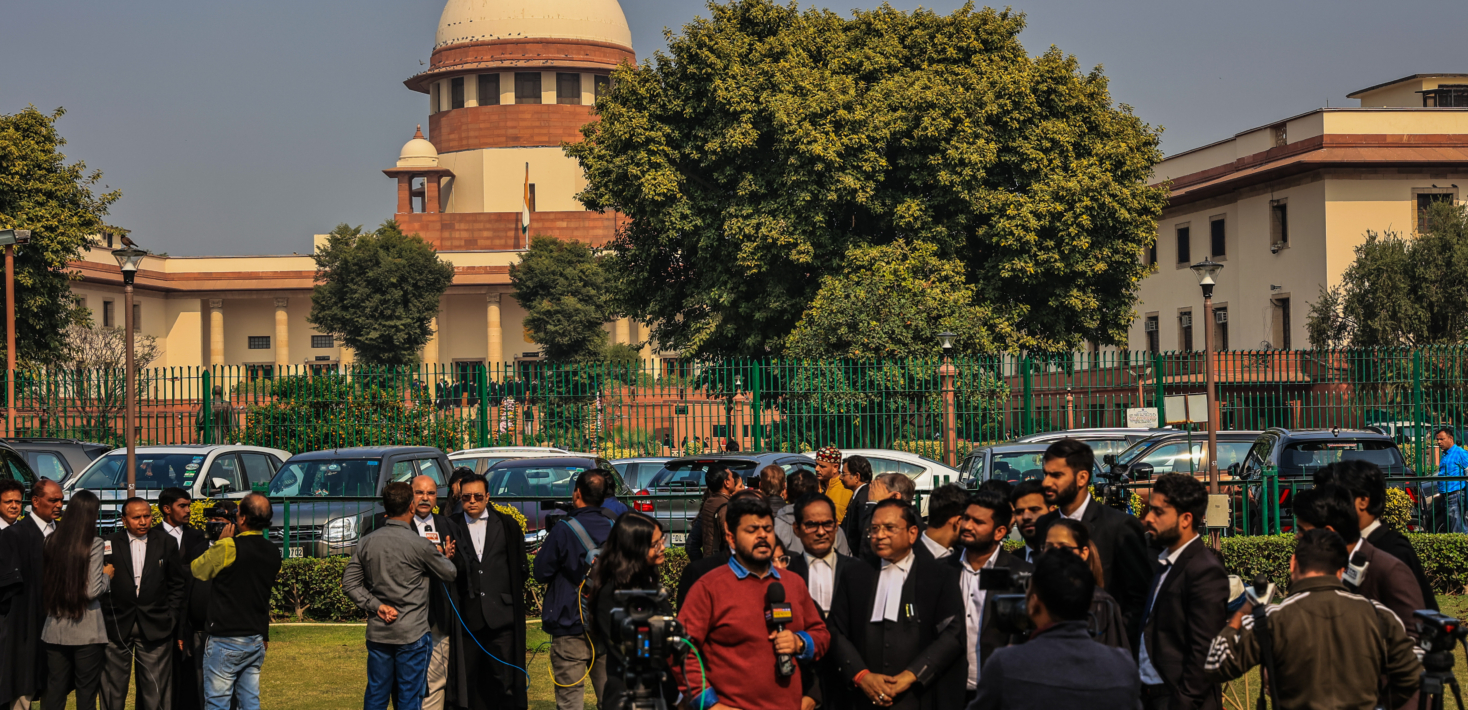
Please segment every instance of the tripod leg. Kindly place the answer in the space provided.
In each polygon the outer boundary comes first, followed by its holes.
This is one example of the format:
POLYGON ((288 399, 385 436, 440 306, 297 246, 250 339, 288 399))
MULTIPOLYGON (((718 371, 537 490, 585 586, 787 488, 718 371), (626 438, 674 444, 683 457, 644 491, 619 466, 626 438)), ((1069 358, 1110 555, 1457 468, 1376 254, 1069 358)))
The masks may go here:
MULTIPOLYGON (((1464 710, 1463 701, 1461 695, 1460 688, 1455 676, 1449 674, 1446 679, 1446 684, 1451 690, 1456 702, 1457 710, 1464 710)), ((1445 704, 1440 697, 1438 705, 1441 706, 1445 704)))

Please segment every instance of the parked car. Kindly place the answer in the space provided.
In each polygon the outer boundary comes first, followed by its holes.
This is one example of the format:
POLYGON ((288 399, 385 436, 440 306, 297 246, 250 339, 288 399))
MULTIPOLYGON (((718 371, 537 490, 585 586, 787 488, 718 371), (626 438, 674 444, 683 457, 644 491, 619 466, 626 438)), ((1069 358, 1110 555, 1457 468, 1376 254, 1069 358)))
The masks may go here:
MULTIPOLYGON (((1190 473, 1200 477, 1205 477, 1208 469, 1206 432, 1172 431, 1144 439, 1117 455, 1107 454, 1104 460, 1112 475, 1125 475, 1132 481, 1146 480, 1165 473, 1190 473)), ((1219 480, 1231 479, 1237 472, 1249 451, 1262 432, 1258 431, 1219 431, 1217 435, 1219 480)))
POLYGON ((488 482, 488 493, 491 500, 506 497, 534 497, 542 500, 532 501, 500 501, 500 505, 507 505, 520 511, 527 521, 526 542, 529 547, 538 548, 554 518, 561 514, 549 503, 558 502, 569 504, 577 475, 592 468, 602 468, 613 472, 613 488, 611 498, 626 498, 631 492, 608 460, 590 455, 563 455, 503 460, 491 466, 485 474, 488 482))
POLYGON ((509 446, 505 447, 487 447, 459 450, 448 455, 454 468, 465 466, 473 469, 476 473, 485 474, 491 466, 501 461, 513 459, 520 459, 564 455, 580 455, 592 457, 592 454, 581 454, 566 449, 554 447, 520 446, 509 446))
MULTIPOLYGON (((136 463, 135 479, 136 495, 155 501, 163 488, 182 487, 195 499, 242 498, 257 486, 266 487, 284 460, 291 458, 290 452, 272 448, 229 444, 217 445, 142 446, 135 449, 136 463)), ((68 499, 75 490, 88 490, 98 495, 103 504, 99 517, 99 530, 111 530, 119 525, 121 503, 127 498, 126 448, 118 448, 98 458, 86 469, 63 482, 63 493, 68 499)))
POLYGON ((777 452, 765 453, 740 453, 716 454, 677 458, 669 460, 638 495, 671 495, 684 494, 687 498, 640 501, 635 497, 629 501, 631 509, 651 515, 659 521, 671 536, 670 545, 683 545, 689 528, 701 507, 705 474, 712 463, 721 463, 745 479, 746 486, 758 487, 758 474, 766 465, 778 464, 788 473, 798 468, 814 472, 816 460, 806 455, 777 452))
POLYGON ((1050 443, 1066 438, 1073 438, 1084 442, 1091 446, 1098 461, 1108 454, 1119 454, 1132 445, 1141 440, 1158 434, 1176 431, 1170 428, 1143 429, 1139 428, 1080 428, 1032 434, 1015 439, 1013 443, 1050 443))
POLYGON ((387 482, 407 482, 421 474, 430 476, 438 485, 440 500, 447 500, 450 462, 442 450, 423 446, 346 448, 302 453, 289 458, 270 481, 266 495, 274 500, 274 510, 269 539, 281 545, 285 557, 317 557, 351 554, 360 538, 371 531, 382 513, 381 494, 387 482), (281 498, 309 498, 282 502, 281 498))
POLYGON ((13 480, 21 482, 28 490, 40 479, 29 466, 21 453, 6 443, 0 442, 0 478, 13 480))
POLYGON ((1043 454, 1050 443, 1036 443, 1012 443, 979 448, 971 451, 960 465, 960 483, 969 488, 976 488, 986 480, 999 479, 1014 483, 1043 477, 1043 454))
POLYGON ((23 455, 30 467, 38 476, 62 483, 72 475, 87 468, 95 459, 114 448, 110 445, 64 438, 25 437, 5 440, 6 444, 23 455))
POLYGON ((616 459, 611 462, 623 480, 631 490, 636 491, 644 490, 655 475, 662 470, 667 462, 673 460, 673 457, 659 456, 657 457, 643 457, 616 459))
MULTIPOLYGON (((873 477, 887 473, 902 473, 913 480, 920 502, 918 512, 924 516, 927 512, 927 496, 933 489, 944 483, 959 483, 963 477, 960 471, 941 462, 916 454, 901 451, 884 449, 842 449, 843 458, 858 455, 865 457, 871 464, 873 477)), ((807 454, 813 456, 813 452, 807 454)))
MULTIPOLYGON (((1281 428, 1271 428, 1258 435, 1238 469, 1237 477, 1246 482, 1247 501, 1234 501, 1236 527, 1248 535, 1263 531, 1261 515, 1263 511, 1262 486, 1263 472, 1266 467, 1275 467, 1283 483, 1302 482, 1309 488, 1315 471, 1327 465, 1341 461, 1358 460, 1374 463, 1389 477, 1415 475, 1390 435, 1373 431, 1340 429, 1322 430, 1292 430, 1281 428), (1244 531, 1241 505, 1248 505, 1248 529, 1244 531)), ((1278 502, 1281 531, 1292 530, 1294 524, 1292 510, 1293 487, 1281 485, 1278 502)), ((1415 502, 1422 498, 1421 484, 1413 483, 1403 486, 1415 502)), ((1410 524, 1416 525, 1415 516, 1410 524)))

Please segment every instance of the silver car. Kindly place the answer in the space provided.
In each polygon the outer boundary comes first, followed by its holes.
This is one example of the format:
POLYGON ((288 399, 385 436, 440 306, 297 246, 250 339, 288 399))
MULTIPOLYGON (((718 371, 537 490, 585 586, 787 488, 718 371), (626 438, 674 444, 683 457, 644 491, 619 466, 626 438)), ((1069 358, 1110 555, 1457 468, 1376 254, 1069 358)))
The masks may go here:
MULTIPOLYGON (((140 446, 135 449, 136 461, 135 484, 137 495, 151 501, 156 500, 162 489, 172 487, 184 488, 193 499, 240 499, 256 488, 266 488, 283 462, 292 456, 289 452, 272 448, 227 444, 216 445, 140 446)), ((63 484, 63 494, 68 498, 77 490, 88 490, 96 493, 103 503, 99 516, 99 529, 108 530, 119 525, 121 503, 127 498, 126 448, 118 448, 100 457, 82 472, 73 476, 63 484)))

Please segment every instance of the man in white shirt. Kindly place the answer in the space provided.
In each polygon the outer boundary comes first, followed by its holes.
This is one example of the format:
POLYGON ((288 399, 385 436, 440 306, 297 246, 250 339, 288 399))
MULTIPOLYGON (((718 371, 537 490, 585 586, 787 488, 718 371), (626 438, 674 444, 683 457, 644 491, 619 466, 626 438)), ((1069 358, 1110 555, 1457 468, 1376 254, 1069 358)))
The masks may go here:
POLYGON ((463 513, 449 519, 449 531, 455 542, 457 575, 454 587, 459 603, 459 617, 454 620, 451 645, 456 659, 449 663, 447 699, 471 710, 526 706, 527 678, 504 664, 525 667, 525 627, 524 588, 529 572, 523 532, 516 520, 493 508, 487 494, 487 480, 478 474, 463 478, 459 486, 463 513))
POLYGON ((0 480, 0 530, 7 528, 18 519, 23 509, 23 501, 24 485, 12 479, 0 480))
POLYGON ((101 684, 102 707, 125 707, 132 677, 137 676, 136 707, 140 710, 162 710, 173 707, 172 656, 178 615, 182 610, 185 584, 178 546, 174 539, 160 530, 151 530, 152 512, 149 503, 141 498, 131 498, 123 504, 123 530, 106 538, 117 571, 101 604, 108 640, 101 684))
POLYGON ((920 550, 939 560, 949 557, 959 540, 959 522, 968 503, 968 492, 957 484, 949 483, 935 489, 928 501, 928 511, 927 526, 921 535, 922 546, 920 550))
POLYGON ((1004 496, 995 491, 982 491, 968 498, 960 521, 958 552, 948 564, 958 568, 965 606, 966 633, 969 641, 966 645, 967 656, 966 701, 971 701, 977 689, 982 664, 995 650, 1010 644, 1011 636, 997 627, 989 602, 991 590, 996 594, 1024 594, 1024 587, 990 590, 981 587, 982 570, 1002 568, 1015 572, 1031 572, 1032 564, 1002 549, 1002 542, 1008 534, 1014 512, 1004 496))
MULTIPOLYGON (((841 531, 836 522, 834 503, 824 494, 816 493, 798 498, 794 506, 793 534, 800 543, 802 552, 793 555, 788 570, 805 580, 812 599, 824 618, 828 616, 837 590, 855 589, 863 599, 869 596, 876 584, 877 572, 872 566, 863 561, 839 552, 836 543, 841 531)), ((855 690, 841 676, 829 652, 816 662, 814 668, 821 690, 823 706, 831 708, 850 708, 861 696, 852 697, 855 690)))
POLYGON ((19 572, 22 582, 21 592, 12 598, 10 610, 0 622, 0 660, 0 707, 28 708, 32 698, 38 697, 44 684, 45 666, 38 660, 44 656, 40 637, 46 616, 42 598, 43 550, 45 539, 55 531, 55 520, 61 513, 64 497, 60 484, 48 479, 40 479, 30 490, 31 509, 27 518, 3 532, 4 552, 12 557, 10 561, 19 572))

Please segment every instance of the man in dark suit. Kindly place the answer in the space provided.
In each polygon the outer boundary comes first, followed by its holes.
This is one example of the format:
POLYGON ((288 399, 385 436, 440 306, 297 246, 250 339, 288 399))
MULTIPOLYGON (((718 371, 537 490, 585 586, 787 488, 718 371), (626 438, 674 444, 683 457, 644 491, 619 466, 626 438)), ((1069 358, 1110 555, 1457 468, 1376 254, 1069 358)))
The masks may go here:
POLYGON ((1096 644, 1089 635, 1086 622, 1096 582, 1087 564, 1080 557, 1065 551, 1055 551, 1039 556, 1027 595, 1026 610, 1035 629, 1028 643, 997 649, 983 667, 977 695, 967 710, 1058 710, 1064 708, 1084 708, 1088 710, 1139 710, 1137 667, 1127 650, 1096 644))
POLYGON ((1349 491, 1354 500, 1361 536, 1380 551, 1396 558, 1406 565, 1417 581, 1426 609, 1438 610, 1438 602, 1416 552, 1405 536, 1384 526, 1380 520, 1385 508, 1386 488, 1383 471, 1375 464, 1367 461, 1353 460, 1330 464, 1315 473, 1314 481, 1317 486, 1334 482, 1349 491))
POLYGON ((184 591, 184 574, 176 541, 161 529, 151 529, 152 510, 147 500, 135 496, 123 504, 123 529, 105 538, 111 549, 111 562, 118 572, 112 578, 109 590, 100 601, 108 638, 101 693, 103 708, 123 708, 126 704, 132 675, 137 679, 136 704, 137 710, 166 710, 172 707, 172 649, 184 591))
POLYGON ((1134 649, 1141 632, 1143 611, 1154 574, 1151 559, 1141 523, 1134 517, 1092 500, 1088 492, 1094 468, 1094 454, 1090 447, 1081 441, 1067 438, 1051 444, 1044 454, 1042 486, 1046 503, 1059 507, 1041 517, 1036 524, 1036 539, 1043 544, 1051 522, 1062 516, 1079 520, 1086 524, 1098 549, 1104 573, 1106 590, 1116 599, 1127 627, 1129 641, 1134 649))
POLYGON ((971 701, 977 689, 982 665, 994 651, 1011 644, 1011 636, 997 627, 991 594, 1012 594, 1025 592, 1023 588, 985 590, 980 585, 981 570, 1001 568, 1016 572, 1031 572, 1034 565, 1002 549, 1002 543, 1008 534, 1013 512, 1007 499, 994 491, 980 491, 968 499, 959 519, 958 553, 942 561, 959 572, 962 595, 965 605, 966 638, 978 640, 966 644, 967 658, 966 699, 971 701))
POLYGON ((210 546, 206 534, 190 525, 192 501, 188 491, 174 487, 161 490, 158 500, 161 523, 154 529, 164 536, 165 540, 176 547, 183 573, 182 607, 175 613, 174 642, 171 646, 172 664, 172 702, 174 710, 200 710, 203 706, 202 674, 203 632, 206 628, 210 583, 195 580, 187 567, 210 546))
POLYGON ((10 601, 10 606, 0 627, 0 702, 0 708, 28 707, 31 699, 37 698, 44 687, 46 672, 42 644, 40 639, 46 616, 42 597, 43 547, 45 539, 56 530, 56 521, 62 510, 63 494, 59 484, 48 479, 41 479, 31 488, 31 509, 29 515, 0 533, 0 557, 5 557, 21 577, 23 587, 10 601))
MULTIPOLYGON (((838 553, 835 547, 837 526, 834 503, 824 494, 814 493, 795 502, 794 535, 801 541, 803 552, 792 556, 788 570, 804 580, 812 598, 824 619, 829 616, 832 600, 839 590, 852 588, 855 596, 865 598, 874 592, 877 578, 877 571, 860 559, 838 553)), ((823 706, 833 708, 850 707, 857 699, 851 697, 853 689, 840 675, 832 655, 828 653, 814 664, 823 706)))
POLYGON ((870 522, 871 510, 877 501, 870 499, 869 486, 872 479, 872 471, 870 463, 864 456, 854 455, 845 459, 842 463, 842 471, 840 476, 843 487, 853 491, 844 519, 840 521, 841 527, 851 547, 852 555, 859 557, 870 553, 870 544, 867 539, 866 530, 870 522))
POLYGON ((449 530, 457 549, 454 560, 457 571, 455 589, 464 626, 456 625, 451 642, 447 697, 454 706, 480 710, 528 707, 526 676, 505 664, 526 667, 524 590, 528 569, 523 530, 517 521, 493 508, 488 498, 486 478, 477 474, 462 479, 459 490, 463 513, 449 520, 449 530))
POLYGON ((955 569, 930 558, 917 555, 913 546, 919 544, 918 516, 911 505, 902 500, 888 499, 876 504, 871 525, 872 548, 881 560, 876 586, 870 591, 846 584, 835 593, 828 618, 834 633, 831 654, 841 679, 860 688, 852 708, 894 707, 903 710, 934 710, 959 707, 963 702, 966 671, 964 606, 955 569))
POLYGON ((1144 523, 1149 536, 1165 548, 1159 558, 1160 570, 1147 606, 1138 663, 1143 701, 1147 710, 1217 709, 1222 707, 1221 689, 1204 676, 1204 664, 1212 641, 1228 622, 1228 576, 1216 554, 1202 539, 1200 534, 1208 498, 1207 488, 1191 475, 1169 473, 1158 477, 1152 489, 1144 523))
MULTIPOLYGON (((429 615, 432 649, 427 671, 427 687, 423 705, 423 710, 441 710, 445 705, 451 642, 450 632, 457 624, 449 600, 452 586, 435 581, 431 586, 429 598, 429 615)), ((441 545, 448 540, 449 516, 434 512, 438 504, 438 484, 431 476, 420 475, 411 480, 414 516, 411 522, 414 531, 436 545, 441 545)))

